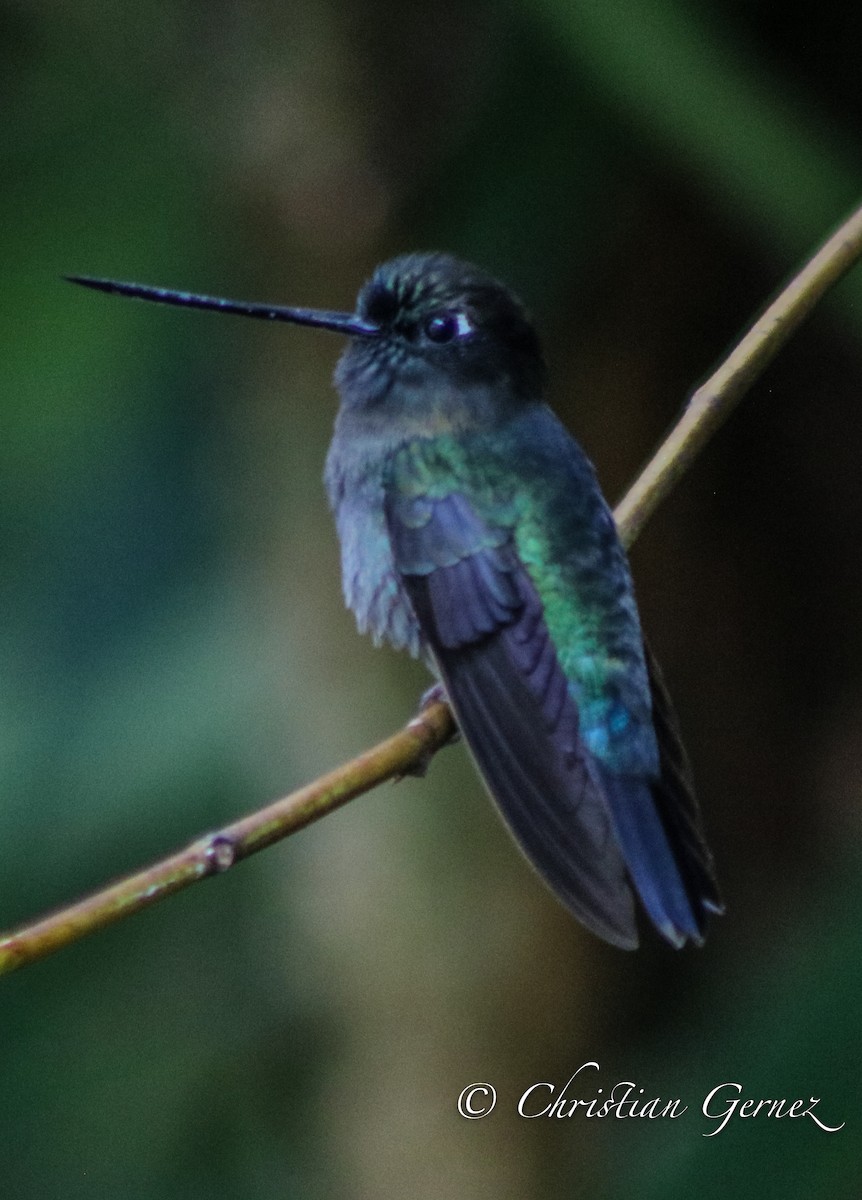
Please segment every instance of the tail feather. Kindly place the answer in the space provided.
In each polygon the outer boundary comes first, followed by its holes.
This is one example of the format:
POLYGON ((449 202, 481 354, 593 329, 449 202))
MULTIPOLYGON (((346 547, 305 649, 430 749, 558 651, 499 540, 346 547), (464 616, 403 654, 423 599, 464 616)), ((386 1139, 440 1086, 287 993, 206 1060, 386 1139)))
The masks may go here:
POLYGON ((615 775, 596 762, 596 768, 629 873, 647 912, 659 931, 678 949, 690 939, 700 946, 703 940, 703 911, 686 889, 679 853, 675 854, 657 810, 649 784, 641 778, 615 775))
POLYGON ((660 753, 660 774, 652 789, 657 810, 678 864, 688 894, 696 909, 719 915, 725 910, 717 885, 713 860, 704 836, 699 808, 695 797, 689 763, 680 735, 675 714, 655 659, 647 645, 645 649, 650 681, 654 725, 660 753))

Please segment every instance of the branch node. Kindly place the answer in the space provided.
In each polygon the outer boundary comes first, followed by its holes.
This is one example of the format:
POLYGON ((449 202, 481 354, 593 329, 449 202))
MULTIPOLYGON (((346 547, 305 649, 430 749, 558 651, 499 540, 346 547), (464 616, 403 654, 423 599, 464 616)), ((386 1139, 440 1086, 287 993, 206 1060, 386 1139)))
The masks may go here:
POLYGON ((236 846, 233 840, 222 833, 209 835, 199 841, 194 849, 204 868, 204 874, 215 874, 222 873, 232 867, 237 860, 236 846))

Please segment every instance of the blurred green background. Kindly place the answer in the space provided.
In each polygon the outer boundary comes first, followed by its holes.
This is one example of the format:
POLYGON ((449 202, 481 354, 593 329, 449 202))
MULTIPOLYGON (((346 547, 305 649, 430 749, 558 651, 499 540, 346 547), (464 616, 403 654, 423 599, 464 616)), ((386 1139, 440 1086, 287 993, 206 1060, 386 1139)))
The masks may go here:
MULTIPOLYGON (((835 0, 808 9, 734 0, 340 2, 0 2, 0 774, 0 914, 6 927, 62 902, 310 779, 403 724, 427 682, 422 668, 358 637, 342 605, 335 539, 319 478, 336 406, 329 380, 339 346, 329 335, 143 306, 84 293, 59 282, 63 272, 102 274, 255 299, 347 308, 376 261, 410 248, 448 248, 502 275, 525 297, 546 337, 554 403, 594 459, 610 499, 620 496, 684 400, 764 301, 862 195, 862 7, 835 0)), ((634 956, 600 945, 562 912, 512 848, 459 745, 438 756, 425 779, 382 788, 239 869, 0 982, 0 1119, 7 1195, 38 1198, 515 1198, 859 1197, 862 832, 862 271, 855 272, 796 338, 646 530, 632 556, 644 620, 680 710, 729 910, 701 952, 673 953, 648 933, 634 956), (622 1080, 689 1105, 679 1120, 521 1120, 516 1099, 535 1081, 562 1083, 589 1059, 602 1067, 575 1095, 622 1080), (715 1138, 699 1106, 722 1082, 742 1083, 746 1098, 819 1097, 829 1135, 808 1120, 734 1120, 715 1138), (481 1122, 457 1116, 458 1092, 479 1080, 497 1086, 498 1110, 481 1122)))

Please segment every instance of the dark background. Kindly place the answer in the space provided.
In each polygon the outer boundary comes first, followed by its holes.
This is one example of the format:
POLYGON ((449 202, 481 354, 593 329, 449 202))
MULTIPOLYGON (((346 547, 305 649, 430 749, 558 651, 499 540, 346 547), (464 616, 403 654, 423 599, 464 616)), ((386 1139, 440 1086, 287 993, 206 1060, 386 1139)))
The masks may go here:
MULTIPOLYGON (((360 639, 342 605, 336 542, 319 479, 336 403, 328 380, 339 348, 329 335, 161 309, 86 294, 60 282, 62 272, 102 274, 255 299, 347 308, 375 262, 406 249, 445 248, 480 262, 519 290, 545 333, 555 405, 594 459, 610 499, 618 499, 685 399, 771 294, 861 197, 862 7, 849 3, 524 0, 504 4, 406 1, 8 3, 0 4, 0 912, 7 927, 70 898, 310 779, 402 725, 427 681, 421 667, 360 639)), ((0 1103, 4 1188, 16 1197, 513 1199, 859 1196, 862 663, 862 271, 857 269, 795 338, 644 532, 632 555, 643 617, 680 711, 729 909, 701 952, 673 953, 648 932, 637 955, 609 949, 572 922, 525 866, 492 811, 460 746, 439 755, 426 778, 382 788, 239 869, 0 982, 0 1103), (563 1083, 590 1059, 572 1094, 589 1096, 621 1079, 689 1107, 678 1120, 521 1120, 515 1102, 532 1082, 563 1083), (716 1137, 699 1106, 713 1086, 738 1081, 746 1098, 818 1098, 829 1135, 808 1119, 734 1120, 716 1137), (478 1080, 498 1087, 498 1110, 481 1122, 457 1116, 458 1092, 478 1080)))

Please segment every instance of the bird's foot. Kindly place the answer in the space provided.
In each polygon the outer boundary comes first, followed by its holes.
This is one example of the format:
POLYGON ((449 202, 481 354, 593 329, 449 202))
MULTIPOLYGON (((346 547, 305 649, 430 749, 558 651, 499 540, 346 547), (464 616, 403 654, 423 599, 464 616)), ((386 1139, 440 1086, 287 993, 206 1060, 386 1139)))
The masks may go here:
MULTIPOLYGON (((413 726, 427 726, 426 713, 432 707, 441 704, 449 705, 442 683, 437 682, 424 692, 420 699, 417 713, 409 724, 413 726)), ((412 767, 396 778, 396 781, 408 775, 421 778, 426 774, 430 761, 437 750, 460 739, 460 734, 450 711, 450 718, 452 722, 452 729, 442 746, 430 747, 423 752, 412 767)))
POLYGON ((418 709, 418 714, 421 715, 423 711, 435 704, 440 703, 448 704, 448 699, 443 685, 438 681, 429 687, 420 697, 418 709))

